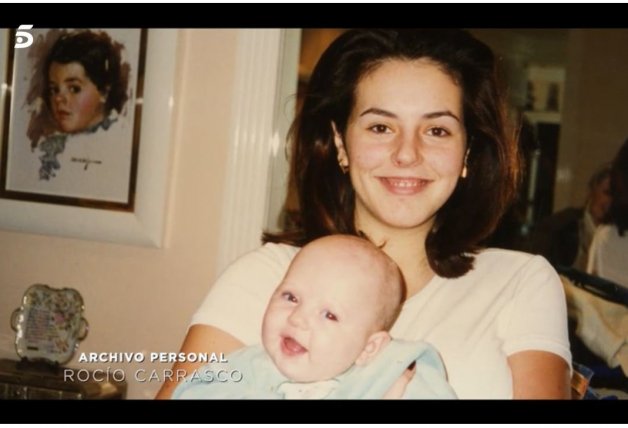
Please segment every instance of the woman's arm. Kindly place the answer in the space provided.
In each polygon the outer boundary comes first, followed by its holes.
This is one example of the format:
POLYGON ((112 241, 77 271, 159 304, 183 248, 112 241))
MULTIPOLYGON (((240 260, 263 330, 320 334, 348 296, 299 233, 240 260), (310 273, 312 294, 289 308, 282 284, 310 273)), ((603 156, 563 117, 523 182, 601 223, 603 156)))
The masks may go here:
MULTIPOLYGON (((244 344, 229 334, 217 328, 206 325, 197 324, 190 327, 182 346, 180 352, 186 353, 198 353, 211 352, 228 354, 244 346, 244 344)), ((166 380, 157 394, 155 399, 166 399, 170 398, 177 384, 176 380, 166 380)), ((173 372, 177 374, 177 370, 184 370, 187 374, 191 374, 193 370, 198 368, 205 363, 200 362, 179 362, 174 364, 173 368, 173 372)))
POLYGON ((513 381, 513 399, 570 399, 570 368, 563 358, 553 353, 542 351, 523 351, 515 353, 507 358, 511 369, 513 381))

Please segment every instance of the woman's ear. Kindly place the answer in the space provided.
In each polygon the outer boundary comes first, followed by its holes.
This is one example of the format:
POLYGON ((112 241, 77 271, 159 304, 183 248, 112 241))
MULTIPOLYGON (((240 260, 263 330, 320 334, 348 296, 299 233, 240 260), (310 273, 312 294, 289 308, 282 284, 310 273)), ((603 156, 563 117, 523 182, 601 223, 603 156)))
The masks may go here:
POLYGON ((385 331, 381 331, 374 333, 370 336, 364 349, 360 355, 354 363, 358 366, 362 366, 367 364, 371 361, 378 355, 379 351, 383 349, 390 341, 391 337, 389 333, 385 331))
POLYGON ((347 172, 349 165, 349 161, 344 142, 342 137, 338 131, 334 122, 331 122, 332 129, 334 134, 334 143, 336 147, 338 156, 337 158, 340 167, 343 172, 347 172))

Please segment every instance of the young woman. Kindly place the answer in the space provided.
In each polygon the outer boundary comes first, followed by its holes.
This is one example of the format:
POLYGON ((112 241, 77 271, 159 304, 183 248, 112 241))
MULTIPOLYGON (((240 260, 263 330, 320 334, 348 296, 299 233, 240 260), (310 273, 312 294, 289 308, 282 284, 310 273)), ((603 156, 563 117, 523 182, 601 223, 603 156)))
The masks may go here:
MULTIPOLYGON (((495 57, 489 48, 462 30, 350 30, 337 39, 325 52, 313 72, 301 111, 293 126, 293 172, 299 197, 301 216, 301 230, 265 238, 272 242, 236 261, 225 271, 195 315, 181 352, 228 352, 259 341, 264 307, 300 246, 320 236, 341 233, 366 235, 396 261, 406 279, 408 298, 391 333, 394 338, 429 341, 441 352, 451 385, 459 398, 569 398, 570 356, 564 295, 558 276, 543 258, 509 251, 479 248, 478 243, 491 233, 515 191, 519 172, 515 140, 508 135, 502 97, 497 84, 495 57)), ((174 384, 166 383, 157 397, 169 397, 174 384)), ((184 362, 175 368, 192 370, 195 366, 184 362)))

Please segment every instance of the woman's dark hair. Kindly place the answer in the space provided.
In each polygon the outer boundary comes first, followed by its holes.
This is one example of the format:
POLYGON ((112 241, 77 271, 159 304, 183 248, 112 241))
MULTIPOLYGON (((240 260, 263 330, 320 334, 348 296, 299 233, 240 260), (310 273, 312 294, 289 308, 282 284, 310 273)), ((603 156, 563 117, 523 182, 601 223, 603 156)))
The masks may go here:
POLYGON ((611 166, 610 183, 612 199, 610 209, 610 220, 617 228, 620 236, 623 236, 628 226, 628 140, 626 140, 620 149, 611 166))
MULTIPOLYGON (((127 92, 127 86, 129 71, 128 64, 123 67, 121 63, 121 53, 122 45, 113 41, 105 32, 80 31, 63 34, 54 44, 46 60, 43 77, 46 83, 44 87, 48 87, 49 72, 51 64, 55 62, 62 64, 77 62, 83 66, 86 74, 102 94, 107 94, 107 100, 105 106, 105 111, 107 115, 112 109, 120 113, 128 97, 127 92)), ((50 102, 49 97, 45 97, 48 107, 50 102)))
POLYGON ((438 212, 435 224, 426 241, 426 250, 431 268, 442 277, 457 277, 472 269, 473 255, 478 249, 478 243, 492 232, 514 195, 519 179, 519 161, 516 139, 507 134, 505 103, 498 84, 496 61, 491 49, 463 30, 349 30, 334 41, 324 53, 313 71, 301 109, 291 128, 291 137, 293 144, 291 172, 298 194, 301 230, 274 235, 265 234, 264 241, 288 243, 301 246, 321 236, 339 233, 360 235, 354 224, 355 194, 348 174, 343 174, 338 164, 331 123, 335 123, 339 133, 344 137, 349 117, 355 101, 355 92, 360 79, 386 61, 428 59, 439 65, 462 88, 464 124, 468 138, 468 177, 460 180, 451 197, 438 212))

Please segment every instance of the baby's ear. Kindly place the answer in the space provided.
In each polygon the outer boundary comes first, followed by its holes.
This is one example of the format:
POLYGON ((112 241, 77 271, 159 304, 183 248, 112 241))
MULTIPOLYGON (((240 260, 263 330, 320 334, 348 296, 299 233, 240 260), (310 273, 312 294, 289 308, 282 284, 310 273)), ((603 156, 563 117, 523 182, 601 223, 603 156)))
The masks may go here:
POLYGON ((364 349, 360 355, 355 362, 356 365, 361 366, 368 364, 372 360, 376 357, 380 350, 381 350, 390 342, 391 338, 390 334, 386 331, 380 331, 372 334, 369 338, 364 349))

